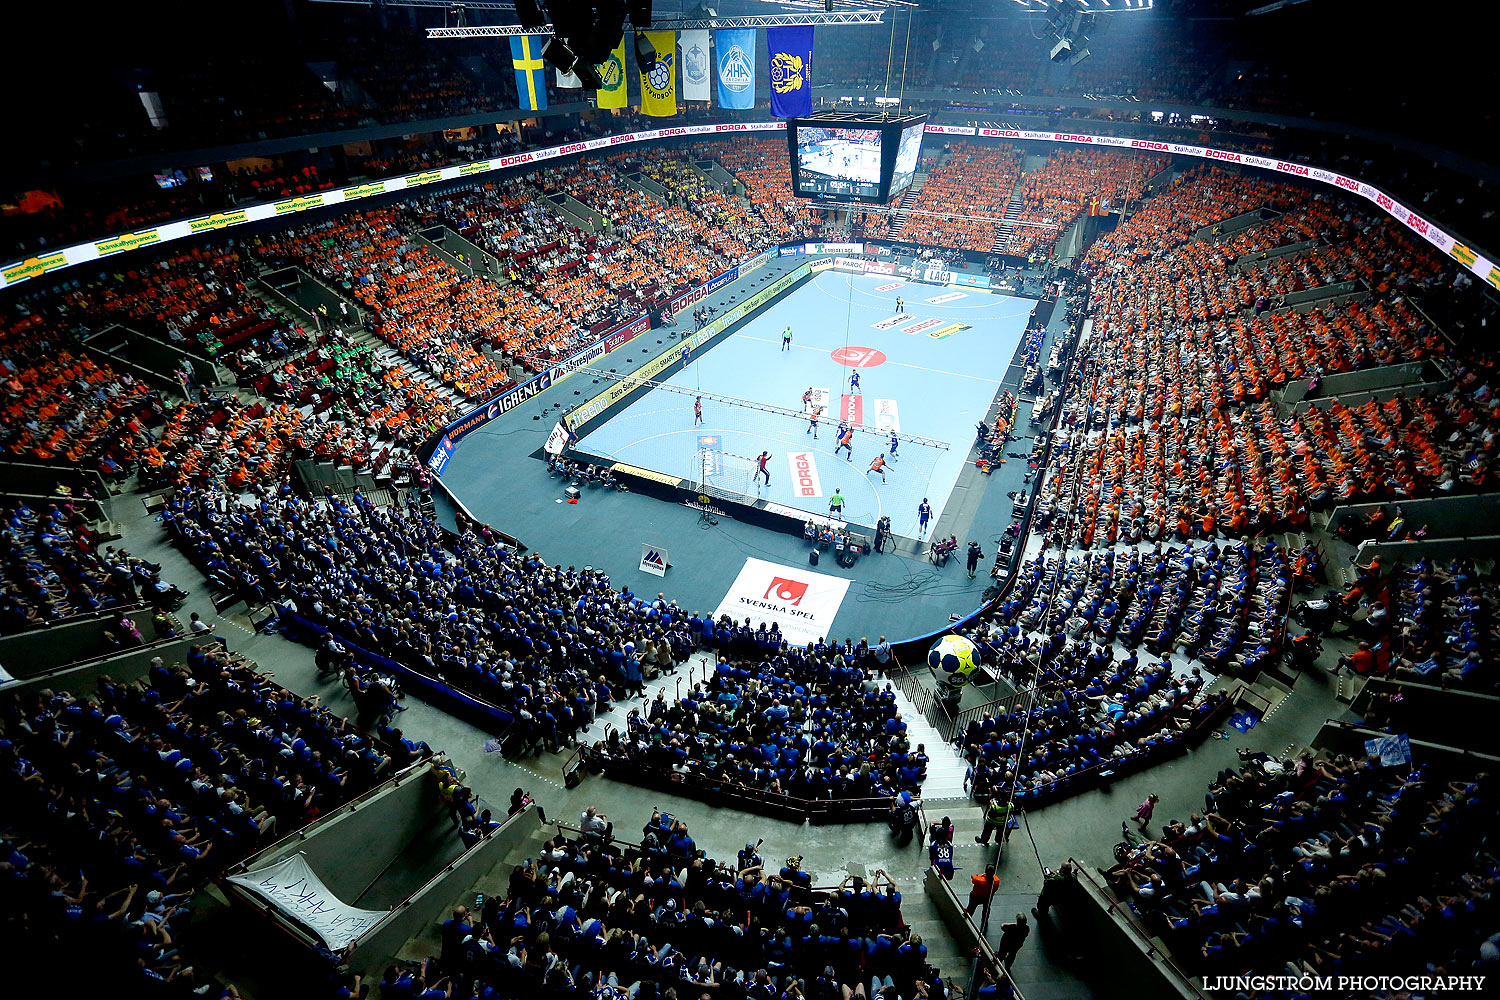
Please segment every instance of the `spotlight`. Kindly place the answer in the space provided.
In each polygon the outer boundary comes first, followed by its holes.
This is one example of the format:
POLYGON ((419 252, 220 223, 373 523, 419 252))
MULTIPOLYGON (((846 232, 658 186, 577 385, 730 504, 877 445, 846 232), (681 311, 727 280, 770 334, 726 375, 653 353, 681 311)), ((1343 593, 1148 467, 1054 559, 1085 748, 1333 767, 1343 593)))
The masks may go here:
POLYGON ((603 82, 594 66, 578 58, 571 48, 559 38, 555 37, 547 41, 542 54, 543 60, 551 64, 560 72, 565 74, 571 72, 580 80, 583 89, 598 90, 603 86, 603 82))
POLYGON ((537 0, 516 0, 516 10, 520 24, 523 28, 530 29, 540 27, 546 23, 546 16, 537 0))
POLYGON ((635 36, 635 42, 636 62, 639 69, 643 74, 649 74, 656 64, 657 54, 654 46, 644 33, 638 31, 635 36))

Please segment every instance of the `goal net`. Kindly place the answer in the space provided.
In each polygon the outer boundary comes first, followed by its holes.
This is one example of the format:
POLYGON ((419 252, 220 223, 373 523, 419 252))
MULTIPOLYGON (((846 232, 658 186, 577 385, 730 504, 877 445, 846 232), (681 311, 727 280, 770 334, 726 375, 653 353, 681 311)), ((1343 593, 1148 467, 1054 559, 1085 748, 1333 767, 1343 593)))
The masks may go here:
POLYGON ((759 492, 756 481, 758 466, 757 459, 712 449, 699 449, 697 457, 699 491, 708 495, 728 494, 740 497, 756 497, 759 492))

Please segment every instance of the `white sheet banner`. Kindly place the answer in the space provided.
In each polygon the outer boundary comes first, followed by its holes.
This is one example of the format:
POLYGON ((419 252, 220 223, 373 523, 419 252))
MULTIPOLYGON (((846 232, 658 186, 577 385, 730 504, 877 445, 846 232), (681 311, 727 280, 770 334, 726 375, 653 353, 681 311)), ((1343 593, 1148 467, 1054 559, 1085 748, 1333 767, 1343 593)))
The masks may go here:
POLYGON ((300 853, 266 868, 229 877, 229 881, 239 885, 270 903, 290 919, 310 930, 332 951, 339 952, 388 915, 389 911, 364 910, 353 907, 341 901, 326 887, 300 853))
POLYGON ((560 89, 582 89, 582 80, 573 73, 556 70, 556 86, 560 89))
POLYGON ((737 620, 749 618, 757 624, 762 621, 778 623, 783 634, 790 643, 800 646, 831 634, 831 626, 849 587, 849 580, 800 568, 794 568, 749 557, 740 573, 714 613, 715 617, 726 614, 737 620))
POLYGON ((682 82, 682 98, 688 101, 710 101, 712 64, 710 56, 709 35, 708 30, 686 30, 678 33, 681 51, 680 74, 682 82))

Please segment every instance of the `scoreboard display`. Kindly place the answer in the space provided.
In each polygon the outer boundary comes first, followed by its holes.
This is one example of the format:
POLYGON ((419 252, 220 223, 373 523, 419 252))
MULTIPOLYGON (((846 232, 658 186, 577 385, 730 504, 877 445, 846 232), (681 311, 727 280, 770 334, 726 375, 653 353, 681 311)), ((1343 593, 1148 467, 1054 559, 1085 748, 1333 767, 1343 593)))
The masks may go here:
POLYGON ((919 158, 926 117, 875 118, 844 113, 833 113, 789 120, 788 134, 793 190, 796 195, 820 200, 884 203, 901 196, 912 182, 919 158))

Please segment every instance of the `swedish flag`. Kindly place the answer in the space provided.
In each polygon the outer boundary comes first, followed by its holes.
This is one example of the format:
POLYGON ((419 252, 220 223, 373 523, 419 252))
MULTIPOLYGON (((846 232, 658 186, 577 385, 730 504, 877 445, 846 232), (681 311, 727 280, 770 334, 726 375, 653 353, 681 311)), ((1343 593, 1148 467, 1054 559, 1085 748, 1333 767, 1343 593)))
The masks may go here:
POLYGON ((542 52, 548 37, 543 35, 520 35, 510 37, 513 66, 515 70, 520 109, 544 111, 547 107, 547 100, 542 52))

